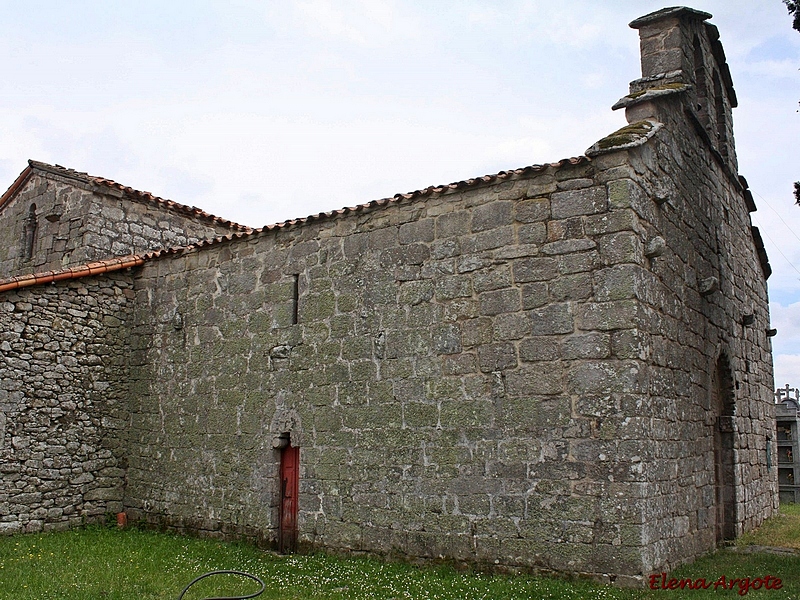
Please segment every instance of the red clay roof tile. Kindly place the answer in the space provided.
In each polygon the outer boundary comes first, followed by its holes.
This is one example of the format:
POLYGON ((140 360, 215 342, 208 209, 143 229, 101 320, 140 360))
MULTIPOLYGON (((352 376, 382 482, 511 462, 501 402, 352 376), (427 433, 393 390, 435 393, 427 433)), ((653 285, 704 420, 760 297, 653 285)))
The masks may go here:
MULTIPOLYGON (((303 224, 315 220, 323 220, 354 212, 359 212, 409 200, 475 187, 494 182, 544 171, 548 168, 558 168, 568 165, 576 165, 592 162, 590 157, 580 156, 561 160, 557 162, 531 166, 437 186, 432 186, 419 190, 373 201, 351 207, 346 207, 264 226, 257 229, 246 228, 224 235, 200 240, 190 245, 165 248, 141 254, 95 262, 89 264, 60 271, 20 276, 0 281, 0 292, 33 285, 97 274, 140 265, 149 260, 179 254, 197 248, 210 246, 267 232, 303 224)), ((90 177, 85 174, 58 167, 45 167, 62 169, 69 176, 90 177)), ((122 190, 131 190, 112 182, 122 190)), ((133 190, 137 194, 150 194, 133 190)), ((172 202, 157 199, 162 202, 172 202)))
POLYGON ((85 183, 92 184, 114 190, 118 194, 131 200, 154 204, 175 212, 191 217, 207 221, 238 231, 250 231, 249 227, 213 215, 193 206, 188 206, 166 199, 161 198, 145 191, 140 191, 106 178, 94 176, 58 165, 53 165, 29 159, 29 165, 0 198, 0 211, 8 201, 26 181, 34 170, 43 171, 85 183))

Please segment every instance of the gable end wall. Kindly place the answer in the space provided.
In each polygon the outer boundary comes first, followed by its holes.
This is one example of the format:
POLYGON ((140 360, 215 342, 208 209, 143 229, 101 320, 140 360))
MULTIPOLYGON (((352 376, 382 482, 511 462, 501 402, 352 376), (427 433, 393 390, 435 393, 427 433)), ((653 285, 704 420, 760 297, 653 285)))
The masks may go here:
POLYGON ((0 212, 0 238, 4 243, 0 245, 0 278, 60 269, 96 260, 142 253, 168 247, 187 245, 206 238, 229 234, 231 229, 220 224, 214 225, 190 218, 152 204, 100 192, 84 183, 50 173, 45 176, 36 171, 0 212), (37 220, 31 259, 25 260, 25 227, 30 209, 35 203, 37 220))

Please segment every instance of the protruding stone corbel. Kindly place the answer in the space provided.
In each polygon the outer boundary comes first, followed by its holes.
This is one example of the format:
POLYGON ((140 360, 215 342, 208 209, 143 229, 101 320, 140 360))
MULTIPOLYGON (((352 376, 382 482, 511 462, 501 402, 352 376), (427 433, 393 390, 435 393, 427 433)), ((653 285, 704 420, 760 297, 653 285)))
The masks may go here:
POLYGON ((273 347, 270 351, 270 357, 274 359, 289 359, 291 351, 291 346, 287 345, 280 345, 273 347))
POLYGON ((666 249, 666 242, 663 237, 659 236, 650 239, 645 248, 645 256, 648 258, 654 258, 663 255, 666 249))
POLYGON ((777 336, 778 331, 776 328, 770 328, 766 330, 767 337, 774 337, 776 334, 777 336))
POLYGON ((384 331, 380 331, 374 339, 373 344, 373 349, 374 357, 378 359, 383 359, 385 355, 386 343, 386 337, 384 331))
POLYGON ((287 433, 282 433, 279 435, 274 437, 272 441, 272 447, 275 449, 282 449, 288 447, 290 440, 290 435, 287 433))
POLYGON ((287 345, 279 345, 270 349, 267 354, 268 358, 268 365, 271 370, 275 370, 286 367, 291 354, 291 346, 287 345))
POLYGON ((670 197, 668 193, 664 192, 659 192, 654 195, 653 199, 655 203, 659 206, 669 203, 670 197))
POLYGON ((709 277, 704 279, 699 282, 699 291, 702 296, 706 296, 711 294, 719 290, 719 281, 717 277, 709 277))

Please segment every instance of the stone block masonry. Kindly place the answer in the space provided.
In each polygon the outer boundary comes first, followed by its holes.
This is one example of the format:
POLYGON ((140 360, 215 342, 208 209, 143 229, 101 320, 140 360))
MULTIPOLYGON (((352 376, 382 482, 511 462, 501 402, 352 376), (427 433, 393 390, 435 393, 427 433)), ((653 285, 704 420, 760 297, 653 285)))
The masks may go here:
POLYGON ((214 536, 246 536, 265 544, 311 548, 456 561, 495 567, 582 573, 623 583, 641 583, 648 573, 671 569, 757 526, 777 508, 771 357, 766 279, 770 268, 748 212, 755 209, 745 181, 737 175, 730 112, 736 101, 716 31, 699 11, 674 7, 633 21, 643 39, 643 76, 615 106, 625 109, 629 125, 596 143, 585 156, 460 182, 134 259, 141 267, 129 273, 58 282, 0 294, 4 358, 2 450, 15 471, 0 490, 0 516, 8 531, 68 525, 78 517, 124 507, 131 519, 214 536), (51 499, 49 485, 69 489, 76 512, 47 517, 51 499))
POLYGON ((646 363, 618 339, 637 337, 635 290, 609 284, 608 272, 633 260, 619 240, 624 233, 641 245, 638 218, 618 218, 609 201, 604 165, 584 160, 548 167, 495 184, 413 200, 297 228, 262 232, 245 242, 220 245, 146 264, 137 278, 133 333, 131 436, 125 504, 132 513, 180 527, 201 522, 212 529, 257 530, 274 540, 277 526, 277 457, 272 441, 286 432, 301 449, 300 541, 311 546, 585 572, 640 572, 644 501, 638 497, 646 479, 641 451, 625 451, 648 443, 641 423, 622 406, 648 402, 646 363), (299 274, 298 323, 291 320, 293 273, 299 274), (538 224, 543 233, 536 243, 528 232, 538 224), (618 225, 598 226, 600 214, 618 225))
POLYGON ((0 533, 48 531, 79 525, 122 510, 125 465, 122 434, 127 418, 127 321, 133 296, 131 277, 117 275, 106 278, 86 278, 42 289, 26 289, 4 294, 0 302, 0 483, 0 533))
POLYGON ((112 257, 141 253, 166 247, 181 246, 246 228, 196 210, 81 173, 33 161, 18 179, 20 187, 0 200, 0 277, 54 270, 112 257))

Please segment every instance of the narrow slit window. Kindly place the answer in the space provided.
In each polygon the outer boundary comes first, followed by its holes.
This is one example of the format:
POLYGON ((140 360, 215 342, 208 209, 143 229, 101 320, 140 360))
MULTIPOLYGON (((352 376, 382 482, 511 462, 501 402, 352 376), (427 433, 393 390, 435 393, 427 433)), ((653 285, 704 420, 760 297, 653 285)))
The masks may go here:
POLYGON ((719 151, 723 156, 727 157, 729 153, 728 148, 727 117, 725 107, 725 101, 722 87, 718 73, 715 71, 713 75, 713 79, 715 98, 716 119, 718 146, 719 151))
POLYGON ((33 255, 33 251, 36 239, 36 232, 38 227, 37 223, 36 204, 32 204, 29 209, 28 216, 25 221, 23 229, 23 260, 28 261, 32 259, 33 255))
POLYGON ((294 274, 293 277, 292 307, 292 323, 293 325, 298 323, 299 305, 299 274, 294 274))
POLYGON ((706 71, 704 62, 702 46, 699 39, 696 35, 694 38, 694 74, 698 104, 696 108, 700 119, 703 125, 707 128, 709 118, 706 106, 707 100, 706 71))

